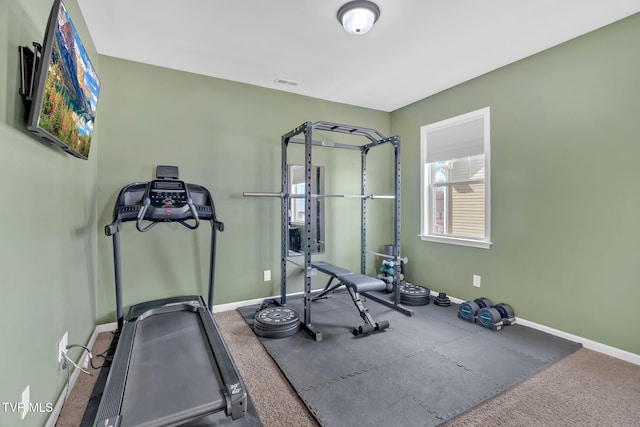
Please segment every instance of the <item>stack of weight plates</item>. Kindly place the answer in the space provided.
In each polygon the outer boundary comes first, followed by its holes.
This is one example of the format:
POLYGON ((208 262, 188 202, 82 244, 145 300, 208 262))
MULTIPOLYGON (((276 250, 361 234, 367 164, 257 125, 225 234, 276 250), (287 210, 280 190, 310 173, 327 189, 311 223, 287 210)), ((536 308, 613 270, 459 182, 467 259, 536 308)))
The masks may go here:
POLYGON ((416 306, 425 305, 429 304, 430 300, 430 290, 425 287, 408 283, 399 286, 400 292, 400 303, 402 304, 416 306))
POLYGON ((446 307, 451 306, 451 302, 449 297, 445 294, 447 293, 440 292, 436 298, 434 300, 434 304, 438 306, 446 307))
POLYGON ((257 312, 254 318, 254 331, 257 336, 268 338, 282 338, 290 336, 294 334, 298 331, 300 326, 299 313, 291 308, 285 307, 269 307, 257 312))

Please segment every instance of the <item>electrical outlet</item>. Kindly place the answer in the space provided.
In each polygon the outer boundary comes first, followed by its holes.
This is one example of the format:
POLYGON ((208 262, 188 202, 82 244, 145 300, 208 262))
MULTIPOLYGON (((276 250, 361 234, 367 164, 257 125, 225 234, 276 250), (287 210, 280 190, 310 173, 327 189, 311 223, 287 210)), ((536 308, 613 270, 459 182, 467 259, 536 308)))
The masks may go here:
POLYGON ((481 276, 477 275, 473 275, 473 286, 478 288, 481 287, 481 276))
POLYGON ((30 387, 28 384, 25 389, 22 393, 21 399, 22 405, 21 417, 23 420, 26 416, 30 407, 30 387))
POLYGON ((263 273, 263 281, 271 281, 271 270, 264 270, 263 273))
POLYGON ((58 355, 57 359, 59 364, 62 360, 63 356, 63 354, 66 354, 67 350, 66 348, 68 343, 68 332, 65 332, 65 333, 62 338, 59 342, 58 347, 58 355))

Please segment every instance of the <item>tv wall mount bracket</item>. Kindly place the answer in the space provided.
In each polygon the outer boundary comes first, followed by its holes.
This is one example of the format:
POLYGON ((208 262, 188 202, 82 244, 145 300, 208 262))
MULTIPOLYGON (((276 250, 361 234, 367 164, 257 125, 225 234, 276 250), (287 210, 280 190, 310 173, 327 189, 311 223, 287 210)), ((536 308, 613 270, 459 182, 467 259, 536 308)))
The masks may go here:
POLYGON ((34 80, 41 61, 42 45, 36 42, 32 42, 33 50, 27 46, 19 46, 20 72, 20 85, 19 92, 25 104, 27 113, 29 111, 32 100, 34 84, 34 80))

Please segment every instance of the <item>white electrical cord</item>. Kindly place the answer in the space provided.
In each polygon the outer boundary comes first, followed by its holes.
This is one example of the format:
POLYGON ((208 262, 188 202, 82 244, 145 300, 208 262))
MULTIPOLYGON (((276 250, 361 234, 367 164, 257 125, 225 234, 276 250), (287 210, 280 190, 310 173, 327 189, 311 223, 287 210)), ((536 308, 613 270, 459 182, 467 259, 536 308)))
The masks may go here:
POLYGON ((92 376, 92 374, 84 369, 75 364, 67 355, 66 353, 63 353, 64 358, 76 368, 88 375, 92 376))
MULTIPOLYGON (((66 351, 62 351, 61 355, 64 359, 62 368, 67 371, 67 384, 64 401, 65 403, 69 395, 70 389, 70 377, 71 373, 69 363, 84 373, 91 376, 93 374, 75 364, 73 360, 68 357, 66 351)), ((92 358, 92 354, 88 347, 82 345, 76 344, 71 344, 66 346, 66 350, 77 347, 83 348, 88 354, 90 361, 92 358)))
MULTIPOLYGON (((92 354, 89 348, 83 345, 75 344, 70 344, 66 346, 66 350, 70 350, 69 349, 78 347, 84 349, 88 354, 90 361, 92 360, 92 354)), ((78 369, 79 369, 86 374, 91 375, 93 375, 91 373, 76 365, 72 360, 67 357, 66 352, 63 354, 66 359, 78 369)))

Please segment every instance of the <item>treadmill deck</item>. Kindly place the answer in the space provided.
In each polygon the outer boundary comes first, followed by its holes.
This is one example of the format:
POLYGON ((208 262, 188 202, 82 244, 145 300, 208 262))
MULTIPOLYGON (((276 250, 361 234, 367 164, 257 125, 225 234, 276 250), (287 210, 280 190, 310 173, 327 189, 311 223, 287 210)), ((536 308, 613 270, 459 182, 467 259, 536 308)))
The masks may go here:
POLYGON ((246 410, 246 392, 235 367, 226 348, 220 348, 221 337, 214 320, 199 296, 186 296, 146 302, 131 307, 120 337, 110 374, 105 387, 104 399, 98 411, 95 426, 108 421, 117 427, 175 425, 194 420, 213 414, 218 414, 222 417, 243 415, 246 410))

